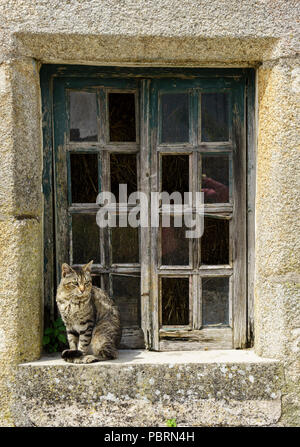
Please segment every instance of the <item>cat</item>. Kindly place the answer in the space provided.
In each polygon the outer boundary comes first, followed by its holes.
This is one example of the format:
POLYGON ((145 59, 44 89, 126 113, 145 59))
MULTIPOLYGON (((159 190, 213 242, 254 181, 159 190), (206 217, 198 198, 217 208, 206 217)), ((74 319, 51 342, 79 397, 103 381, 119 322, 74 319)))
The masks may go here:
POLYGON ((63 321, 66 327, 67 337, 70 348, 62 351, 62 358, 66 361, 72 363, 90 363, 118 358, 118 348, 121 337, 120 315, 117 307, 105 291, 97 287, 92 285, 91 268, 93 260, 76 271, 66 263, 62 264, 62 272, 60 284, 57 289, 56 301, 63 321))

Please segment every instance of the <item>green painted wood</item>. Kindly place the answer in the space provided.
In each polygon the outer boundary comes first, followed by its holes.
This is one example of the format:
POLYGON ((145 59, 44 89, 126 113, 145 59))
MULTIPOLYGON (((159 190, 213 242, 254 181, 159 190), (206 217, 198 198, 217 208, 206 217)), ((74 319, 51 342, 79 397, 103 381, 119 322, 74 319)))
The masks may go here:
POLYGON ((44 240, 44 323, 45 327, 49 326, 50 321, 54 319, 55 315, 54 298, 55 294, 54 271, 55 267, 54 240, 54 226, 53 203, 53 155, 52 122, 52 78, 48 71, 47 67, 43 67, 40 74, 42 109, 43 156, 43 178, 44 212, 43 224, 44 240))
POLYGON ((247 142, 247 324, 247 337, 248 347, 253 346, 254 340, 254 284, 255 262, 255 209, 256 177, 256 109, 255 105, 256 97, 256 85, 255 81, 256 75, 255 70, 248 70, 246 77, 246 96, 247 142))
POLYGON ((175 76, 178 78, 194 77, 195 78, 212 77, 216 78, 221 77, 229 78, 234 77, 241 77, 245 76, 249 73, 255 70, 251 68, 203 68, 151 67, 114 67, 106 66, 102 67, 92 66, 70 65, 44 64, 43 70, 47 72, 49 76, 62 77, 88 78, 93 77, 107 77, 112 78, 116 77, 153 78, 157 77, 159 78, 175 76))

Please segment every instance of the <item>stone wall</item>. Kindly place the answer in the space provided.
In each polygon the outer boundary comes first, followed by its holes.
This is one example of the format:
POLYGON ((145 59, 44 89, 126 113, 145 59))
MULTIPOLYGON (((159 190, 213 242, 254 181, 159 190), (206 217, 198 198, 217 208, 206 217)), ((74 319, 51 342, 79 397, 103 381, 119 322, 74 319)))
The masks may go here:
POLYGON ((300 6, 298 0, 233 0, 229 2, 224 0, 132 0, 122 1, 76 0, 70 1, 46 0, 0 0, 0 11, 2 19, 0 33, 0 275, 1 318, 0 323, 0 412, 2 425, 15 425, 11 412, 13 395, 9 385, 14 379, 15 365, 21 362, 37 359, 41 353, 42 319, 42 283, 43 259, 42 236, 42 155, 39 68, 41 63, 68 63, 106 65, 257 67, 257 133, 256 240, 255 301, 255 351, 260 355, 280 359, 285 368, 286 383, 283 388, 281 424, 300 425, 299 405, 300 320, 299 291, 299 219, 297 215, 299 192, 299 117, 300 66, 299 61, 299 18, 300 6))
POLYGON ((299 221, 296 217, 299 212, 300 168, 299 158, 300 98, 300 67, 295 60, 285 60, 275 63, 265 63, 258 71, 258 99, 259 109, 258 132, 256 213, 256 267, 255 290, 255 350, 259 355, 280 358, 285 363, 287 384, 289 390, 293 389, 293 397, 283 396, 284 412, 290 404, 294 410, 287 410, 287 417, 291 424, 300 421, 299 405, 300 361, 300 252, 299 221))
POLYGON ((18 60, 2 62, 0 69, 0 137, 1 141, 0 164, 0 283, 1 308, 0 329, 0 362, 1 366, 0 395, 0 409, 4 413, 2 423, 9 423, 10 393, 6 385, 7 379, 13 375, 13 366, 23 361, 38 358, 41 352, 42 318, 42 292, 43 256, 42 233, 42 201, 41 182, 42 166, 39 76, 35 60, 18 60))

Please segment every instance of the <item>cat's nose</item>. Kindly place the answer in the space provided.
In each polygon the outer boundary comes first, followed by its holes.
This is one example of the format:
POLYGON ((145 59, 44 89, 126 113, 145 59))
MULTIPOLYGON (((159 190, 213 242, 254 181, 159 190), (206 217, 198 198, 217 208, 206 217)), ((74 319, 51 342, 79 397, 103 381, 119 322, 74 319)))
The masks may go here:
POLYGON ((84 289, 84 286, 79 286, 80 293, 81 291, 83 294, 84 289))

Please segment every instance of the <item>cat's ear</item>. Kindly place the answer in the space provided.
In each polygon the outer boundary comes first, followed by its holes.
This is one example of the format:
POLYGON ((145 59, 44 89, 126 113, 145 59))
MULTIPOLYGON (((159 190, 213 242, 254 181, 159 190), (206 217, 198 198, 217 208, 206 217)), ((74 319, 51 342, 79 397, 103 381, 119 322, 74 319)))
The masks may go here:
POLYGON ((91 261, 87 264, 82 267, 83 271, 86 272, 91 272, 91 267, 93 263, 93 260, 91 261))
POLYGON ((68 264, 64 263, 62 265, 62 277, 65 277, 67 274, 74 273, 74 271, 68 264))

